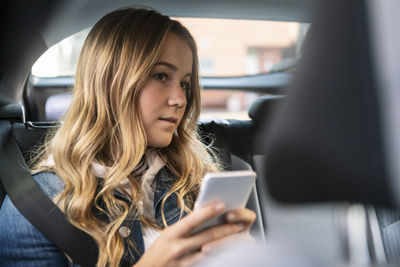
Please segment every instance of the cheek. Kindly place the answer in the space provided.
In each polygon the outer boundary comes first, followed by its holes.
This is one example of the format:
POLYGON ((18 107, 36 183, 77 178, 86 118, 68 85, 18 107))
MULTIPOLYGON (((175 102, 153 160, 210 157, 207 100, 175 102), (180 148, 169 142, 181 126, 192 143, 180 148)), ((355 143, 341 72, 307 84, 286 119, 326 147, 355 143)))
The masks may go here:
POLYGON ((147 106, 145 100, 144 102, 141 96, 139 98, 138 105, 139 109, 138 107, 139 116, 140 116, 143 122, 144 118, 144 117, 146 113, 145 110, 147 109, 146 106, 147 106))
POLYGON ((150 123, 151 121, 151 116, 149 116, 153 113, 152 108, 151 102, 145 94, 141 94, 141 95, 139 98, 138 105, 138 109, 139 115, 141 119, 143 127, 144 127, 145 131, 147 131, 150 123))
POLYGON ((141 111, 142 112, 146 110, 150 107, 151 107, 150 102, 151 104, 151 93, 150 95, 148 91, 142 91, 139 97, 139 102, 138 100, 139 106, 139 107, 141 111))
POLYGON ((148 112, 149 107, 150 107, 146 101, 139 101, 139 113, 142 118, 146 116, 147 113, 148 115, 149 110, 148 112))
POLYGON ((179 126, 181 126, 182 125, 184 120, 185 109, 185 108, 181 110, 183 111, 180 111, 179 115, 180 119, 179 126))
POLYGON ((158 103, 159 102, 157 98, 158 94, 150 87, 145 87, 141 93, 139 97, 139 101, 138 101, 140 113, 143 119, 143 116, 147 116, 153 112, 156 108, 156 103, 158 103))

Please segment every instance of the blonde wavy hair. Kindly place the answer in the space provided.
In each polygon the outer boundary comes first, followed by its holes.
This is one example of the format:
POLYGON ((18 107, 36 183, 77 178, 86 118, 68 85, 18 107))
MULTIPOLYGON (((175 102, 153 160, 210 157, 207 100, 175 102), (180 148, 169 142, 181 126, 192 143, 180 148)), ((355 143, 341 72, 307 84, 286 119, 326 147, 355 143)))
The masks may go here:
MULTIPOLYGON (((192 50, 193 58, 192 74, 190 79, 191 87, 187 92, 187 106, 182 120, 173 136, 171 143, 165 148, 152 148, 166 163, 166 167, 178 178, 162 201, 162 211, 167 198, 174 194, 178 195, 178 203, 182 210, 190 212, 204 173, 220 169, 214 153, 200 141, 196 124, 200 111, 200 94, 197 49, 193 38, 187 29, 178 22, 151 9, 139 8, 124 8, 112 12, 101 18, 91 30, 85 41, 78 61, 72 102, 59 128, 48 134, 46 143, 39 152, 32 172, 51 171, 58 175, 65 183, 65 189, 56 197, 55 201, 68 218, 72 224, 91 235, 97 243, 99 251, 97 266, 118 266, 124 253, 123 239, 118 233, 118 229, 132 210, 127 203, 116 198, 114 194, 121 182, 128 177, 131 183, 131 197, 133 207, 138 207, 141 196, 140 175, 136 170, 141 164, 147 151, 146 135, 139 115, 138 104, 139 95, 161 53, 168 32, 176 34, 186 42, 192 50), (95 162, 106 167, 107 172, 104 178, 96 177, 90 165, 95 162), (106 221, 101 220, 94 214, 94 210, 103 212, 107 217, 106 221), (53 157, 54 165, 49 166, 48 161, 49 157, 53 157), (97 205, 101 199, 104 207, 97 205)), ((157 226, 141 217, 141 221, 146 225, 157 226)), ((162 213, 165 228, 165 217, 162 213)))

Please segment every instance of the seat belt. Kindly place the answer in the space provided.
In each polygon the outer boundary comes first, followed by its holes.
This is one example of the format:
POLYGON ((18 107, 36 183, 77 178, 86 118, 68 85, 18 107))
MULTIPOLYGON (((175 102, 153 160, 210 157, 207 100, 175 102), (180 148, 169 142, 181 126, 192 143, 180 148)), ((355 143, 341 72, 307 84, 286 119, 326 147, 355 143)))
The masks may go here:
POLYGON ((77 228, 70 223, 63 212, 47 197, 36 183, 31 175, 16 141, 11 131, 11 126, 10 122, 4 120, 0 122, 0 168, 1 170, 0 179, 7 194, 15 206, 28 221, 34 226, 50 241, 57 247, 71 258, 73 262, 85 266, 95 266, 98 258, 98 248, 93 238, 83 231, 77 228))

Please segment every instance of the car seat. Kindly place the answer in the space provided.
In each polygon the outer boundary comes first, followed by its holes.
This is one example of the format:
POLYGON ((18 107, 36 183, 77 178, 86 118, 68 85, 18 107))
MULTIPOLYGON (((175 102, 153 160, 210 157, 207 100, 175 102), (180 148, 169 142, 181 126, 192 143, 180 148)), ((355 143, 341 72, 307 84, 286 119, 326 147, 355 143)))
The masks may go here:
POLYGON ((344 231, 345 239, 345 263, 358 265, 386 264, 388 259, 395 258, 400 247, 395 239, 400 236, 400 227, 382 234, 382 229, 399 219, 398 214, 373 206, 356 203, 372 204, 378 206, 399 207, 399 176, 396 172, 398 148, 398 119, 392 114, 398 114, 398 110, 388 109, 390 102, 398 109, 398 98, 390 94, 398 91, 399 84, 392 84, 387 81, 398 81, 399 64, 386 65, 399 54, 393 39, 385 39, 385 33, 392 37, 397 36, 398 14, 400 7, 397 1, 350 1, 342 0, 319 3, 298 70, 288 89, 288 96, 275 117, 263 148, 266 156, 260 163, 264 168, 266 187, 274 198, 284 203, 305 204, 345 201, 349 204, 344 231), (389 90, 388 85, 397 85, 389 90), (385 58, 390 50, 393 54, 385 58))

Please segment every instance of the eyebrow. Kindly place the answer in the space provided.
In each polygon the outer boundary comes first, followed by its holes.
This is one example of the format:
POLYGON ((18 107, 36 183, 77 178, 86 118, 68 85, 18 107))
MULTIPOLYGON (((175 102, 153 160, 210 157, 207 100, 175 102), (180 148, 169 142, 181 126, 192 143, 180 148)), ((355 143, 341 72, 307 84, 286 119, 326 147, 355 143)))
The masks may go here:
MULTIPOLYGON (((176 72, 178 70, 177 66, 174 65, 170 63, 162 61, 158 62, 154 65, 157 66, 161 65, 165 66, 170 69, 176 72)), ((184 77, 190 76, 191 74, 192 73, 187 73, 184 77)))

